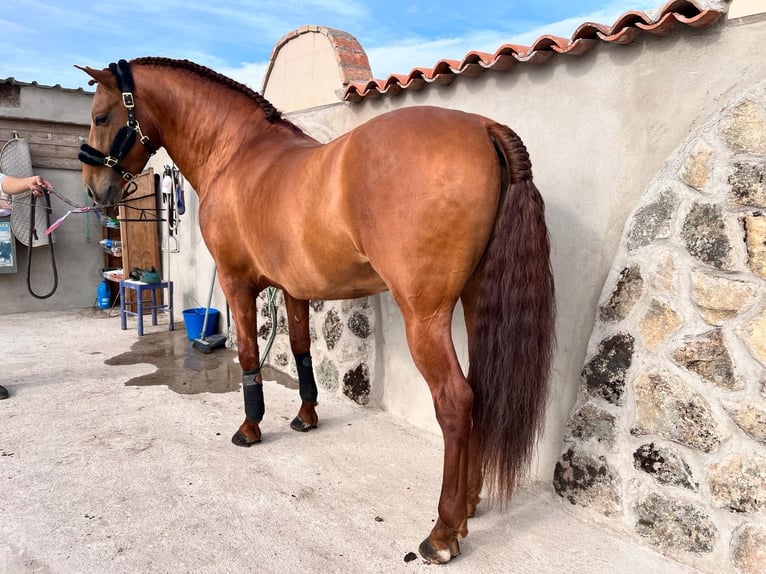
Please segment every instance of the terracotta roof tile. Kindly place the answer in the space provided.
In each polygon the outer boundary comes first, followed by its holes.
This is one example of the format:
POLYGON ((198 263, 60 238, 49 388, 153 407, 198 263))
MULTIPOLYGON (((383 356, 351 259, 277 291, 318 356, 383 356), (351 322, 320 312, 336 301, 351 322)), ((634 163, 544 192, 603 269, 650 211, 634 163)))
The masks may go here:
POLYGON ((64 87, 59 84, 49 85, 40 84, 36 81, 30 82, 26 82, 17 80, 13 77, 9 77, 4 79, 0 79, 0 84, 13 85, 26 87, 27 86, 44 89, 50 89, 59 90, 65 92, 75 92, 89 94, 95 93, 95 90, 91 90, 80 88, 68 88, 64 87))
POLYGON ((431 68, 415 68, 408 74, 390 74, 388 78, 352 82, 347 85, 343 100, 351 102, 359 102, 364 98, 398 94, 405 90, 419 90, 431 83, 449 84, 459 75, 472 77, 481 75, 487 70, 506 72, 519 63, 543 64, 556 54, 581 55, 600 42, 623 45, 633 42, 641 33, 646 32, 655 36, 663 36, 671 32, 677 23, 696 28, 705 28, 715 23, 722 14, 722 10, 704 8, 695 0, 671 0, 662 7, 654 20, 641 11, 628 11, 619 16, 611 26, 598 23, 586 22, 580 25, 569 38, 547 35, 540 36, 529 46, 510 44, 503 45, 492 54, 472 50, 461 60, 440 60, 431 68))

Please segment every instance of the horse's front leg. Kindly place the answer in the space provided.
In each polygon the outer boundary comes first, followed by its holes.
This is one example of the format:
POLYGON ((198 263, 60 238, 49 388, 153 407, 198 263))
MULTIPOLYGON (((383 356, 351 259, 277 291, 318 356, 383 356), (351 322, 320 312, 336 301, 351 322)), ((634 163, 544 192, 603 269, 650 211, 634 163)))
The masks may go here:
POLYGON ((263 418, 265 410, 262 379, 259 366, 260 357, 257 341, 257 299, 259 290, 236 281, 228 281, 226 277, 219 273, 219 280, 229 302, 237 333, 238 356, 242 372, 242 388, 246 418, 232 438, 232 442, 238 446, 249 446, 261 441, 261 432, 259 424, 263 418))
POLYGON ((318 423, 318 417, 316 411, 318 392, 314 376, 310 351, 309 312, 309 302, 305 300, 298 300, 284 292, 287 313, 290 344, 295 360, 298 374, 299 392, 302 403, 298 414, 290 424, 292 429, 301 432, 306 432, 316 427, 318 423))

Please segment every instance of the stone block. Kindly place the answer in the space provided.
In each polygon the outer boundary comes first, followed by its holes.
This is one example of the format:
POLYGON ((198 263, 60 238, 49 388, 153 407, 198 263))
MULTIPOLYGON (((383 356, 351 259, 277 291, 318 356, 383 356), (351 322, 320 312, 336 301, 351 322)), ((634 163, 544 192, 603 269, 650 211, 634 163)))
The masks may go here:
POLYGON ((339 386, 340 373, 338 368, 334 361, 326 357, 315 368, 315 375, 318 384, 329 391, 333 392, 337 390, 339 386))
POLYGON ((584 388, 589 395, 601 398, 615 405, 621 405, 623 401, 623 396, 627 372, 631 365, 632 361, 634 345, 634 338, 629 333, 618 333, 601 341, 597 353, 585 366, 582 373, 584 380, 584 388))
POLYGON ((737 161, 732 164, 734 171, 728 176, 728 182, 731 186, 730 195, 732 203, 742 206, 750 206, 758 208, 766 208, 766 163, 758 162, 737 161))
POLYGON ((715 329, 701 335, 696 338, 685 343, 673 352, 673 359, 680 365, 699 376, 704 380, 722 389, 730 391, 744 389, 744 384, 739 377, 735 377, 733 361, 725 343, 721 329, 715 329))
POLYGON ((697 149, 686 158, 680 172, 680 177, 683 182, 692 187, 698 190, 702 190, 710 179, 712 150, 706 147, 697 149))
POLYGON ((744 342, 755 359, 759 361, 761 365, 766 366, 766 309, 763 309, 759 314, 755 316, 745 325, 739 328, 737 332, 744 342))
POLYGON ((651 285, 660 290, 666 293, 675 293, 675 286, 677 275, 677 270, 673 256, 670 254, 663 256, 659 255, 653 266, 649 277, 651 285))
POLYGON ((732 245, 728 235, 721 206, 717 204, 704 204, 696 203, 692 207, 686 217, 681 232, 681 237, 684 239, 687 251, 698 260, 717 269, 730 269, 731 262, 732 245))
POLYGON ((693 271, 691 275, 692 285, 692 299, 699 309, 705 321, 712 325, 720 326, 735 317, 752 303, 754 297, 757 292, 757 288, 754 284, 740 280, 714 275, 700 271, 693 271))
POLYGON ((751 438, 761 443, 766 444, 766 411, 762 408, 749 404, 738 405, 724 404, 725 409, 740 429, 744 432, 751 438))
POLYGON ((645 345, 650 351, 654 351, 667 340, 669 336, 683 324, 683 320, 679 314, 665 301, 657 299, 653 299, 649 305, 639 323, 639 330, 645 345))
POLYGON ((555 467, 553 485, 556 492, 573 504, 592 508, 606 515, 613 515, 622 511, 621 481, 618 473, 611 468, 603 456, 593 456, 588 454, 578 453, 573 449, 569 449, 561 458, 555 467))
POLYGON ((366 363, 362 363, 346 372, 343 377, 343 394, 360 405, 367 405, 369 401, 369 397, 371 388, 369 369, 366 363))
POLYGON ((349 337, 343 340, 338 351, 338 357, 341 362, 356 361, 367 359, 368 355, 368 345, 367 341, 349 337))
POLYGON ((271 332, 272 328, 272 324, 271 319, 266 319, 259 322, 260 326, 258 328, 258 332, 257 334, 259 338, 266 340, 270 337, 271 332))
POLYGON ((291 364, 291 355, 286 352, 282 352, 278 353, 274 353, 273 357, 271 362, 275 365, 282 368, 287 367, 291 364))
POLYGON ((287 318, 285 312, 278 312, 276 334, 279 335, 285 335, 285 336, 289 335, 289 330, 287 318))
POLYGON ((659 483, 663 485, 676 486, 696 491, 699 485, 694 480, 691 469, 682 455, 674 449, 658 446, 653 443, 649 443, 640 446, 633 454, 635 468, 643 471, 650 475, 659 483))
POLYGON ((638 209, 632 219, 627 237, 627 246, 630 252, 634 252, 642 247, 648 245, 661 238, 668 238, 672 231, 672 217, 679 203, 678 197, 673 190, 669 189, 662 192, 656 200, 638 209))
POLYGON ((733 564, 741 574, 766 574, 766 526, 751 524, 743 524, 734 531, 731 542, 731 560, 733 564))
POLYGON ((337 309, 331 308, 326 314, 323 327, 323 334, 328 350, 333 350, 341 338, 343 333, 344 326, 340 319, 337 309))
POLYGON ((681 551, 699 554, 711 553, 715 548, 719 535, 718 530, 710 516, 701 508, 693 504, 654 492, 639 500, 636 506, 637 521, 635 527, 637 533, 648 539, 651 544, 668 553, 681 551))
POLYGON ((371 307, 370 297, 360 297, 362 298, 350 299, 345 299, 340 302, 341 310, 344 316, 352 312, 360 310, 365 310, 371 307))
POLYGON ((766 278, 766 217, 760 214, 755 215, 749 215, 742 218, 745 235, 745 243, 747 251, 748 262, 748 266, 753 273, 762 278, 766 278))
POLYGON ((679 378, 667 373, 647 372, 641 374, 635 382, 636 400, 636 416, 631 433, 636 436, 655 435, 707 453, 718 447, 723 437, 720 425, 705 399, 679 378))
POLYGON ((347 322, 347 325, 350 331, 356 336, 363 339, 368 338, 372 332, 372 327, 370 319, 366 314, 357 310, 352 313, 347 322))
POLYGON ((766 115, 756 102, 746 100, 733 108, 728 116, 721 124, 721 136, 725 144, 736 154, 753 154, 766 155, 766 115))
POLYGON ((576 440, 585 443, 599 444, 612 451, 616 451, 615 445, 616 431, 615 424, 616 420, 613 415, 591 403, 587 403, 571 415, 567 425, 567 432, 569 440, 576 440))
POLYGON ((609 300, 599 307, 599 317, 602 321, 611 322, 619 321, 625 319, 633 309, 643 293, 643 280, 639 265, 633 265, 622 270, 614 290, 611 294, 609 300))
POLYGON ((728 509, 734 512, 745 513, 757 512, 766 509, 766 457, 750 452, 731 455, 728 459, 710 466, 708 481, 711 494, 714 502, 717 506, 728 509))

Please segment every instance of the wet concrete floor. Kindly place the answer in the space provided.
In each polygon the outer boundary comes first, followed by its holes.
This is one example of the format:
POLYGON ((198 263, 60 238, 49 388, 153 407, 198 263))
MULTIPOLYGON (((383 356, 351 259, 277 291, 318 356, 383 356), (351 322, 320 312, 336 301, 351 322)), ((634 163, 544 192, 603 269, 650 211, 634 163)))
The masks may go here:
MULTIPOLYGON (((104 364, 112 366, 141 364, 153 364, 157 369, 154 373, 135 377, 126 382, 125 386, 148 386, 165 385, 171 390, 180 394, 216 393, 239 392, 241 382, 241 369, 237 360, 237 351, 224 347, 218 348, 207 354, 195 349, 183 330, 148 333, 138 338, 129 351, 106 360, 104 364)), ((297 381, 274 369, 264 366, 263 373, 264 379, 275 381, 288 388, 298 389, 297 381)))
POLYGON ((461 545, 461 555, 444 568, 403 560, 429 532, 435 519, 443 465, 441 437, 415 429, 386 413, 329 393, 323 398, 320 429, 298 434, 288 427, 299 405, 298 392, 264 379, 268 397, 263 442, 252 448, 235 448, 228 438, 243 416, 239 366, 231 349, 218 349, 209 355, 193 350, 182 329, 169 333, 163 324, 141 336, 120 329, 119 320, 90 310, 0 315, 3 349, 2 381, 12 395, 0 403, 0 458, 0 480, 4 486, 0 507, 0 574, 247 573, 317 572, 324 574, 464 574, 487 573, 542 574, 688 574, 695 571, 656 554, 642 542, 577 518, 547 483, 519 491, 506 513, 482 505, 461 545))

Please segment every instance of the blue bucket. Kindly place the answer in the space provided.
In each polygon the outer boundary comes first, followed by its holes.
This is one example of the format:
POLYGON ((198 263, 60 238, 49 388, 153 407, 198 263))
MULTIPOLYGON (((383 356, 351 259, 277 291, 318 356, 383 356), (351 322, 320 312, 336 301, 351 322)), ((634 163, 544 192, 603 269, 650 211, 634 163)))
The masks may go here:
POLYGON ((183 316, 188 340, 193 341, 197 339, 206 338, 216 333, 218 330, 219 310, 213 308, 209 308, 207 325, 203 336, 202 331, 205 315, 206 308, 192 308, 183 310, 183 316))

